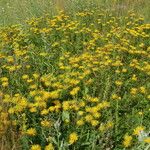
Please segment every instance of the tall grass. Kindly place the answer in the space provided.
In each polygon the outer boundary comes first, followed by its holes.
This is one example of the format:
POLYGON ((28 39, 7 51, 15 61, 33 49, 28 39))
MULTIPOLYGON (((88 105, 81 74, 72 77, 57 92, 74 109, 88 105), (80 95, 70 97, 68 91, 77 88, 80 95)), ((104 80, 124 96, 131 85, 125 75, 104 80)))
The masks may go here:
POLYGON ((125 14, 128 10, 133 10, 137 13, 144 16, 146 21, 148 22, 150 17, 150 7, 149 9, 150 1, 148 0, 99 0, 89 0, 85 1, 81 0, 42 0, 12 0, 1 0, 0 3, 0 25, 5 25, 17 23, 21 23, 26 19, 31 18, 36 16, 40 16, 45 13, 48 13, 52 15, 57 13, 58 10, 62 9, 69 12, 75 12, 79 10, 91 7, 100 6, 100 8, 102 7, 106 9, 110 9, 121 15, 125 14))

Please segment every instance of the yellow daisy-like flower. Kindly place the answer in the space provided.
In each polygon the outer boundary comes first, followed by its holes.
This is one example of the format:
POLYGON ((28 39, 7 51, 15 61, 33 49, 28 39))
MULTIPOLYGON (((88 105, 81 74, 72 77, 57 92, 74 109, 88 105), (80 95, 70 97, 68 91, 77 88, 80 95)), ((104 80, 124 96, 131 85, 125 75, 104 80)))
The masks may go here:
POLYGON ((74 132, 70 134, 69 137, 69 144, 73 144, 78 140, 78 136, 77 133, 74 132))
POLYGON ((3 77, 1 78, 0 79, 2 82, 8 82, 8 78, 7 77, 3 77))
POLYGON ((143 132, 144 128, 143 126, 139 126, 135 128, 133 134, 134 135, 139 135, 142 130, 143 132))
POLYGON ((24 80, 29 78, 29 76, 25 74, 22 76, 22 80, 23 78, 24 80))
POLYGON ((36 128, 29 128, 26 132, 26 134, 31 136, 35 136, 37 133, 35 129, 36 128))
POLYGON ((71 95, 73 96, 77 94, 80 89, 80 87, 77 87, 75 88, 71 91, 70 92, 71 95))
POLYGON ((143 112, 138 112, 139 115, 143 115, 143 112))
POLYGON ((144 142, 150 144, 150 137, 148 137, 144 139, 144 142))
POLYGON ((31 150, 41 150, 41 146, 37 144, 31 146, 31 150))
POLYGON ((137 81, 137 78, 135 74, 134 73, 131 79, 131 80, 136 81, 137 81))
POLYGON ((137 89, 135 88, 131 88, 130 93, 130 94, 135 95, 137 94, 137 89))
POLYGON ((95 120, 91 120, 91 125, 95 127, 96 126, 99 124, 99 121, 95 120))
POLYGON ((7 87, 8 86, 8 82, 3 82, 2 85, 3 87, 7 87))
POLYGON ((39 78, 39 74, 34 73, 33 76, 35 79, 39 78))
POLYGON ((115 80, 115 84, 118 86, 120 86, 124 83, 123 82, 118 80, 116 82, 115 80))
POLYGON ((48 144, 45 148, 45 150, 54 150, 54 146, 50 143, 51 144, 48 144))
POLYGON ((131 146, 132 138, 132 136, 129 136, 127 133, 124 137, 124 139, 123 144, 126 149, 128 147, 131 146))
POLYGON ((50 127, 51 126, 51 122, 47 120, 43 120, 42 122, 41 120, 41 126, 46 127, 50 127))
POLYGON ((106 128, 109 129, 113 127, 114 125, 115 124, 111 121, 108 121, 106 125, 106 128))
POLYGON ((140 92, 143 94, 147 93, 146 92, 146 88, 144 87, 140 87, 140 92))
POLYGON ((79 120, 75 123, 79 126, 85 125, 84 124, 84 120, 81 119, 79 120))

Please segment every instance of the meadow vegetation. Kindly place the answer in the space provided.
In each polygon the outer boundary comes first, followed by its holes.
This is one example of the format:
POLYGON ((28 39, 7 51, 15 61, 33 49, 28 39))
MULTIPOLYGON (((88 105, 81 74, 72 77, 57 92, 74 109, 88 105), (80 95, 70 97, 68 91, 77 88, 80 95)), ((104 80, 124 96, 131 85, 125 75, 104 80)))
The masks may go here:
POLYGON ((148 150, 150 147, 150 48, 150 26, 148 18, 148 1, 118 1, 90 0, 85 2, 78 0, 68 1, 55 7, 55 1, 43 1, 19 0, 10 1, 5 5, 6 0, 1 0, 1 11, 0 46, 0 149, 3 150, 103 150, 148 150), (20 4, 16 9, 16 3, 20 4), (23 14, 18 14, 21 10, 23 14), (11 15, 13 11, 14 15, 11 15))

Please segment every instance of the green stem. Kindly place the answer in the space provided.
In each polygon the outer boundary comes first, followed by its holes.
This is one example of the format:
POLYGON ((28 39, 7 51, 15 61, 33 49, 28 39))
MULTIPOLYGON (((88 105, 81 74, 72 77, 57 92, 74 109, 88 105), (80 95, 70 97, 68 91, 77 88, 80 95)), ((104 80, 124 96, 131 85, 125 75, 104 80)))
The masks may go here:
POLYGON ((117 134, 118 130, 118 119, 119 121, 118 116, 118 112, 119 106, 118 99, 116 103, 115 118, 116 120, 115 121, 115 134, 117 134))

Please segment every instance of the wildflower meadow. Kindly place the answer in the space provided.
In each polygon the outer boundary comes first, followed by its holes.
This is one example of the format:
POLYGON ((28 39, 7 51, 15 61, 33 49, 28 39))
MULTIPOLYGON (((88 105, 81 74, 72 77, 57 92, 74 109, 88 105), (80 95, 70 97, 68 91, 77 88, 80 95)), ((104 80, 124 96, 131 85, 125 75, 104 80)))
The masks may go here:
MULTIPOLYGON (((44 10, 44 13, 36 16, 31 15, 22 20, 13 19, 13 22, 6 23, 12 19, 6 17, 1 21, 0 32, 0 150, 150 150, 150 27, 149 20, 143 15, 131 9, 126 8, 127 6, 120 6, 121 1, 108 1, 108 3, 116 4, 113 9, 107 9, 109 6, 103 3, 99 6, 96 0, 91 3, 77 0, 71 5, 66 8, 69 2, 65 5, 50 9, 44 10)), ((45 5, 41 2, 42 10, 45 5)))

